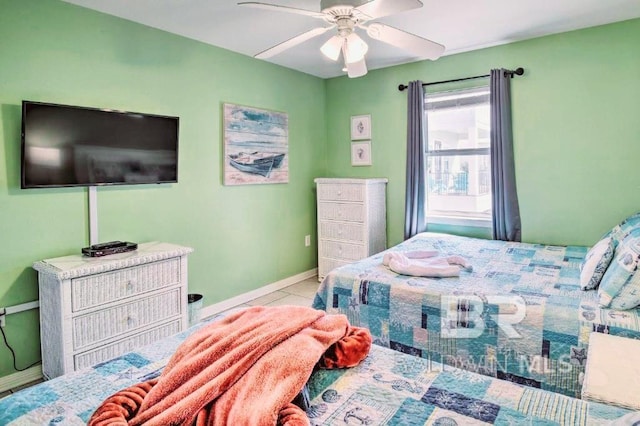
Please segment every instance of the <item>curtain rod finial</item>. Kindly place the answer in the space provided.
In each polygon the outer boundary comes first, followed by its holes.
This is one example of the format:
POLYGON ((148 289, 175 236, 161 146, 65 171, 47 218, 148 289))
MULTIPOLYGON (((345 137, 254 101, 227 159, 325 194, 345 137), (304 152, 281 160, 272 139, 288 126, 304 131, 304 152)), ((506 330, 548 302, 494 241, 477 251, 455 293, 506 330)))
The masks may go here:
POLYGON ((518 67, 514 72, 516 74, 520 76, 524 74, 524 69, 522 67, 518 67))
POLYGON ((398 90, 400 91, 403 91, 408 88, 408 86, 401 84, 398 86, 398 90))

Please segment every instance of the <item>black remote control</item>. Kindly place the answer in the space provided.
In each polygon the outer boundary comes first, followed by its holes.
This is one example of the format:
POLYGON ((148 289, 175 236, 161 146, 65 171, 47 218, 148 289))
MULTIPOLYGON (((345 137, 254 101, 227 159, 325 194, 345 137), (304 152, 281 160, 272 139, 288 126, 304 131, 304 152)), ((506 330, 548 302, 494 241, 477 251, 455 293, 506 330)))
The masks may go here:
POLYGON ((107 242, 93 245, 92 244, 91 249, 96 250, 101 250, 113 248, 118 247, 126 246, 127 244, 126 242, 118 241, 110 241, 112 242, 107 242))
POLYGON ((136 250, 138 246, 137 243, 114 241, 113 242, 103 243, 95 245, 91 247, 86 247, 81 250, 82 254, 86 256, 93 257, 100 257, 119 253, 123 253, 136 250), (98 247, 100 248, 93 248, 98 247))

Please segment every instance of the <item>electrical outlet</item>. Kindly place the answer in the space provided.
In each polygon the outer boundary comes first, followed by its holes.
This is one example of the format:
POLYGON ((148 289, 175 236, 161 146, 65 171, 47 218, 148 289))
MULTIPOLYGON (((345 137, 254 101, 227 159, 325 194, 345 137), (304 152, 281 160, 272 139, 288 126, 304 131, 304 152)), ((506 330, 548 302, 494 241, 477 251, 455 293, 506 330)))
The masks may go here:
POLYGON ((306 235, 305 238, 305 247, 309 247, 311 244, 311 237, 310 235, 306 235))
POLYGON ((5 319, 6 317, 6 309, 4 308, 0 308, 0 327, 4 328, 6 325, 5 319))

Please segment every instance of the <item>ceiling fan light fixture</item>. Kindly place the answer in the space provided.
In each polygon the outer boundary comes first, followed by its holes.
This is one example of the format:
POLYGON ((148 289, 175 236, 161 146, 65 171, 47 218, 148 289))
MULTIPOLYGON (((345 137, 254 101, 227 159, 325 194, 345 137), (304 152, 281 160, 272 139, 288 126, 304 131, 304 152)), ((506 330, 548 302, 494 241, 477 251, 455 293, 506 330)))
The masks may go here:
POLYGON ((326 42, 322 45, 320 49, 323 54, 328 58, 334 61, 337 61, 339 57, 343 42, 342 37, 337 36, 333 36, 326 42))
POLYGON ((364 59, 360 59, 362 60, 352 63, 345 63, 347 70, 347 74, 349 78, 357 78, 363 76, 367 74, 367 69, 366 64, 364 59))
POLYGON ((345 38, 344 54, 345 56, 345 61, 348 63, 354 63, 363 60, 368 50, 368 45, 355 33, 353 32, 345 38))

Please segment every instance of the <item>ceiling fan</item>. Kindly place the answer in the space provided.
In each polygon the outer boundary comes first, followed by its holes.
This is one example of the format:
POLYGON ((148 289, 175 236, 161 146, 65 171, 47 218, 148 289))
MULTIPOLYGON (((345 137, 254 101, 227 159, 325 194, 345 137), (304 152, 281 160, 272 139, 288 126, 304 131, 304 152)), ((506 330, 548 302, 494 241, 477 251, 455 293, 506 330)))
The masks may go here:
POLYGON ((445 46, 393 27, 376 22, 369 22, 375 19, 422 7, 422 2, 418 0, 320 0, 320 12, 272 4, 253 2, 241 2, 237 5, 309 16, 323 20, 330 25, 318 27, 294 37, 259 53, 254 57, 262 59, 269 58, 310 39, 319 36, 332 29, 337 29, 337 34, 324 43, 320 50, 325 56, 337 62, 341 52, 349 78, 360 77, 367 73, 365 58, 368 48, 366 42, 356 33, 356 29, 363 29, 372 38, 404 50, 419 58, 435 60, 443 54, 445 46))

